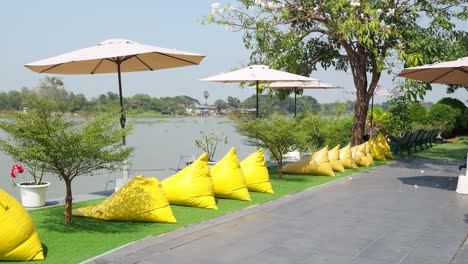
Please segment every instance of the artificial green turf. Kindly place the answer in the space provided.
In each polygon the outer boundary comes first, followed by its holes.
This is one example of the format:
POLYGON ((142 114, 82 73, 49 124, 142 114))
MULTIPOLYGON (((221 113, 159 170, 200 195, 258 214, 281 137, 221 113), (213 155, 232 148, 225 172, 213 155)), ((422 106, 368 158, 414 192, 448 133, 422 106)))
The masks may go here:
MULTIPOLYGON (((250 192, 252 202, 224 199, 217 199, 218 210, 170 205, 177 219, 177 224, 124 222, 113 222, 77 217, 73 217, 73 223, 69 226, 64 226, 64 206, 60 206, 35 210, 30 213, 37 227, 46 255, 46 259, 43 263, 74 263, 81 262, 140 239, 158 235, 196 223, 248 207, 256 204, 260 204, 293 193, 343 178, 385 163, 376 161, 374 165, 368 168, 349 169, 342 173, 337 173, 336 177, 318 176, 285 175, 283 180, 278 180, 277 167, 270 168, 270 177, 275 193, 269 194, 250 192)), ((74 203, 74 208, 96 204, 100 203, 103 199, 74 203)))
POLYGON ((416 153, 412 154, 413 157, 417 157, 424 158, 442 160, 463 160, 465 155, 468 153, 468 137, 464 136, 466 137, 461 137, 453 143, 446 143, 440 144, 416 153))

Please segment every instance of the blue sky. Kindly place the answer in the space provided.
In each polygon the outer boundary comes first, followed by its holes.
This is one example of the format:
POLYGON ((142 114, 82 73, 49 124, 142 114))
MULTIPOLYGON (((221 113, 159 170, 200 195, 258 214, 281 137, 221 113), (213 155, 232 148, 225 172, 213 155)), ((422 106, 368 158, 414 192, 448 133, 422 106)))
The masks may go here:
MULTIPOLYGON (((204 54, 207 56, 199 66, 178 68, 149 72, 123 73, 122 78, 124 96, 131 96, 138 93, 144 93, 154 97, 185 95, 204 101, 202 94, 205 90, 210 93, 209 102, 219 99, 226 100, 227 96, 235 96, 242 100, 254 94, 254 89, 240 88, 238 84, 225 84, 201 82, 199 79, 227 71, 239 66, 248 64, 250 52, 243 47, 242 33, 230 31, 219 25, 201 25, 197 20, 210 12, 212 1, 202 0, 141 1, 107 0, 94 1, 90 0, 70 1, 47 0, 37 1, 15 0, 2 3, 0 19, 1 44, 3 55, 0 64, 0 91, 18 90, 24 87, 32 88, 38 85, 40 79, 47 75, 33 72, 23 66, 24 64, 97 44, 107 39, 118 38, 128 39, 144 44, 204 54)), ((99 74, 95 75, 55 75, 63 78, 66 89, 77 93, 83 93, 88 99, 109 91, 117 92, 117 74, 99 74)), ((350 89, 354 87, 350 74, 332 70, 313 72, 312 77, 350 89)), ((353 99, 353 95, 337 90, 306 90, 304 94, 316 97, 320 102, 353 99)), ((454 97, 466 102, 468 98, 468 92, 460 91, 452 95, 446 95, 444 86, 434 86, 434 90, 427 95, 426 101, 436 101, 445 96, 454 97)), ((387 88, 392 88, 392 76, 384 76, 379 84, 387 88)), ((376 103, 386 99, 376 97, 376 103)))

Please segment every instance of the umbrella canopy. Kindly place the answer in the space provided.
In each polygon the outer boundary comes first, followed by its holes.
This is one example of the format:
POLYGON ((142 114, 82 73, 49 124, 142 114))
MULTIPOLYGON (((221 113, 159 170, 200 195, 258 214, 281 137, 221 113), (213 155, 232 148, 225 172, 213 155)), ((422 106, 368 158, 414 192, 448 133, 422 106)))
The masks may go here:
POLYGON ((263 65, 252 65, 245 68, 238 70, 209 77, 200 80, 203 81, 218 82, 227 83, 250 82, 256 82, 256 115, 258 118, 258 94, 259 90, 258 86, 259 82, 265 82, 288 81, 312 81, 313 79, 299 75, 294 74, 278 70, 271 69, 267 66, 263 65))
MULTIPOLYGON (((121 79, 121 72, 150 71, 178 67, 198 65, 205 56, 204 55, 140 44, 136 42, 124 39, 111 39, 100 43, 96 46, 85 48, 42 60, 26 64, 25 66, 33 71, 41 73, 62 74, 89 74, 112 73, 118 73, 118 79, 121 113, 120 124, 123 129, 125 126, 126 120, 124 112, 121 79)), ((124 179, 129 177, 124 171, 124 179)), ((125 145, 125 137, 122 137, 123 143, 125 145)))
POLYGON ((169 68, 198 65, 205 56, 198 54, 140 44, 136 42, 124 39, 111 39, 100 43, 95 46, 81 49, 46 59, 26 64, 25 66, 33 71, 41 73, 64 74, 89 74, 112 73, 118 73, 119 92, 121 111, 121 127, 125 128, 125 118, 121 82, 121 72, 150 71, 169 68))
POLYGON ((468 57, 464 57, 457 60, 438 63, 410 68, 405 69, 397 75, 398 76, 422 81, 430 83, 450 84, 459 85, 468 85, 468 57))
POLYGON ((269 88, 274 89, 290 89, 294 90, 294 118, 296 115, 296 104, 297 100, 296 95, 296 90, 301 89, 332 89, 343 88, 341 87, 335 86, 329 83, 323 82, 318 79, 311 79, 311 81, 299 82, 274 82, 269 85, 269 88))

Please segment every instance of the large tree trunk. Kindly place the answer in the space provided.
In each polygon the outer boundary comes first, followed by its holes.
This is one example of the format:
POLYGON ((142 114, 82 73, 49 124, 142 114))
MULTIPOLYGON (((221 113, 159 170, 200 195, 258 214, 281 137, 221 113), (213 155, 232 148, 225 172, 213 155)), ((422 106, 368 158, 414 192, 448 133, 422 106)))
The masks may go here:
POLYGON ((282 164, 283 163, 281 158, 279 159, 277 159, 278 165, 278 169, 279 179, 281 180, 283 179, 282 164))
POLYGON ((357 98, 355 106, 355 112, 351 142, 352 146, 358 145, 362 143, 363 141, 363 136, 366 134, 365 127, 367 116, 368 109, 369 105, 369 100, 366 95, 367 93, 366 92, 362 93, 357 92, 357 98))
POLYGON ((72 197, 71 180, 67 177, 62 178, 64 179, 66 187, 65 207, 65 225, 69 225, 71 224, 72 214, 72 197))

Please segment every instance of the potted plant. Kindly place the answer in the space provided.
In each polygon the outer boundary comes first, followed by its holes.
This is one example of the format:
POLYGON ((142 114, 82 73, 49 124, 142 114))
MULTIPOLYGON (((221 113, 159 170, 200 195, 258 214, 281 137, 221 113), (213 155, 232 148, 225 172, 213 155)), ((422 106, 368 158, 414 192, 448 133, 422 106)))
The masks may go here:
POLYGON ((22 165, 17 163, 12 166, 11 173, 12 180, 15 186, 17 186, 20 188, 21 200, 23 206, 28 207, 40 207, 46 205, 47 194, 47 190, 50 184, 51 183, 42 181, 44 174, 43 165, 41 168, 39 173, 38 166, 33 165, 27 168, 27 170, 32 177, 32 181, 23 181, 17 184, 14 180, 18 174, 24 173, 24 169, 22 165))

